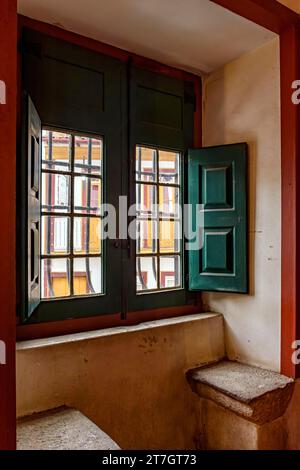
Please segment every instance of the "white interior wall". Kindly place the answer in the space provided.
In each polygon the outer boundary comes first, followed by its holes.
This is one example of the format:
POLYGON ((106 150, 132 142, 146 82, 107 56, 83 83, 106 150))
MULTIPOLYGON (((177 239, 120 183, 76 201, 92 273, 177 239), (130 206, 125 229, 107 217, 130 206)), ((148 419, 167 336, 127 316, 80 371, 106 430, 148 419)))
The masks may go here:
POLYGON ((227 353, 230 358, 268 368, 278 370, 280 365, 281 241, 281 161, 280 138, 280 84, 279 39, 274 40, 230 63, 204 79, 203 146, 209 146, 247 141, 249 145, 249 234, 250 256, 250 295, 214 293, 204 294, 204 303, 213 311, 223 313, 225 317, 227 353))

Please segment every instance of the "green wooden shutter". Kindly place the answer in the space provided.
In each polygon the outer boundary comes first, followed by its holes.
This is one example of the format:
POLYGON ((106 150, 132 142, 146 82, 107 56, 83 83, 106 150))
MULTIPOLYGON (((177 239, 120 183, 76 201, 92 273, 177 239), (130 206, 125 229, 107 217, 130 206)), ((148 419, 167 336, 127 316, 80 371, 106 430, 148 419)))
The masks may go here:
POLYGON ((191 205, 192 223, 193 231, 198 234, 199 249, 189 249, 189 290, 224 291, 242 293, 248 292, 247 239, 247 144, 242 143, 217 147, 190 150, 188 158, 188 183, 189 201, 191 205), (200 217, 196 219, 197 205, 202 205, 200 217), (199 224, 203 225, 202 230, 199 224))
POLYGON ((24 284, 25 288, 22 314, 23 320, 28 319, 32 314, 40 302, 40 234, 40 171, 41 149, 41 121, 32 101, 28 95, 25 98, 24 120, 23 149, 24 179, 25 196, 26 206, 23 211, 24 215, 23 233, 25 234, 24 267, 24 284))
MULTIPOLYGON (((91 135, 103 138, 103 202, 118 208, 119 195, 123 194, 122 179, 126 179, 122 159, 127 149, 127 64, 116 59, 26 28, 22 32, 21 48, 22 56, 22 88, 32 98, 42 122, 43 127, 64 132, 72 131, 81 135, 91 135)), ((82 297, 60 299, 55 297, 49 301, 42 298, 40 303, 30 318, 30 323, 34 323, 119 313, 121 309, 122 254, 124 245, 108 239, 103 241, 103 271, 104 295, 93 295, 82 297)), ((28 253, 23 241, 23 236, 20 235, 20 251, 28 253)), ((27 285, 27 272, 23 272, 20 286, 27 285)), ((22 225, 24 234, 27 229, 27 220, 22 225)), ((22 162, 26 157, 26 151, 22 155, 22 162)), ((28 138, 24 134, 23 143, 28 138)), ((22 172, 27 176, 27 168, 22 172)), ((20 208, 26 203, 20 202, 20 208)), ((27 111, 24 106, 24 116, 27 111)), ((27 256, 22 266, 27 262, 27 256)), ((24 186, 23 194, 27 191, 24 186)))

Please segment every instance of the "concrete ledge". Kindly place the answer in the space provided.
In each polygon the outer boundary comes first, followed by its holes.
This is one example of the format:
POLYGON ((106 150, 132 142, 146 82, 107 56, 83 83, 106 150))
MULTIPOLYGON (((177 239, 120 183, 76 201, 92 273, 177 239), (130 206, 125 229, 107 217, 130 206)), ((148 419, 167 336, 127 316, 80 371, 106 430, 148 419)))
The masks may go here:
POLYGON ((29 417, 18 420, 17 427, 17 450, 119 450, 119 446, 105 433, 99 429, 96 425, 80 412, 74 409, 62 407, 48 412, 35 414, 29 417))
POLYGON ((294 381, 291 379, 274 372, 230 361, 222 361, 215 364, 197 369, 188 372, 187 376, 193 390, 196 393, 202 398, 211 400, 227 409, 248 420, 260 425, 275 420, 284 414, 292 396, 294 385, 294 381))
POLYGON ((17 417, 25 416, 66 405, 79 410, 106 432, 124 449, 193 449, 195 445, 195 437, 197 422, 192 403, 198 402, 197 397, 192 394, 185 377, 184 371, 223 359, 225 353, 223 323, 223 315, 201 314, 146 323, 136 326, 82 333, 56 338, 23 342, 18 344, 16 357, 17 401, 17 417))
POLYGON ((118 327, 108 328, 79 333, 39 339, 21 341, 17 342, 16 351, 30 350, 50 347, 63 344, 80 342, 119 335, 130 334, 141 331, 146 331, 168 326, 173 327, 179 324, 185 324, 208 320, 209 319, 222 318, 222 314, 210 313, 201 313, 199 314, 189 315, 141 323, 137 325, 118 327))

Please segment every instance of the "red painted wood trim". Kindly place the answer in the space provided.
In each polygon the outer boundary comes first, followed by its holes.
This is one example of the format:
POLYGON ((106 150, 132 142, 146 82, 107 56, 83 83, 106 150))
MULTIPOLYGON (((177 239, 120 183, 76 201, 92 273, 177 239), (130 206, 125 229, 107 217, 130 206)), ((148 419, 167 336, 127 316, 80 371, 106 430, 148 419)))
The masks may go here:
MULTIPOLYGON (((298 67, 296 59, 299 45, 298 35, 294 29, 283 34, 281 40, 282 148, 282 257, 283 261, 282 270, 282 372, 294 377, 300 372, 291 362, 291 342, 299 337, 299 322, 297 323, 297 270, 296 255, 297 227, 299 223, 299 216, 297 221, 297 203, 296 184, 299 172, 296 158, 299 145, 296 129, 298 119, 298 112, 290 106, 290 92, 289 87, 292 79, 300 79, 296 74, 298 67), (293 52, 289 47, 293 43, 293 52)), ((298 16, 273 0, 211 0, 216 3, 252 21, 277 33, 281 33, 285 28, 298 22, 298 16)), ((0 437, 0 448, 14 448, 15 424, 13 420, 12 404, 14 406, 14 365, 12 361, 3 382, 2 370, 0 377, 0 414, 1 418, 0 437), (10 383, 10 396, 3 392, 3 384, 10 383)), ((14 242, 14 231, 10 225, 6 235, 2 232, 0 237, 5 237, 4 243, 8 242, 9 251, 11 255, 9 267, 5 274, 5 285, 1 284, 0 299, 4 299, 6 307, 5 314, 0 316, 0 331, 7 336, 10 345, 14 333, 14 327, 9 319, 14 318, 14 310, 10 308, 14 297, 14 288, 10 282, 14 275, 11 271, 11 267, 14 263, 14 255, 11 249, 14 242)), ((1 49, 0 74, 4 73, 13 84, 14 51, 10 49, 14 43, 6 41, 14 31, 14 22, 10 13, 12 27, 4 24, 9 5, 10 12, 15 11, 16 5, 16 0, 2 0, 0 6, 0 27, 1 49), (10 50, 9 61, 3 63, 2 56, 3 51, 6 55, 10 50), (6 38, 2 43, 2 36, 6 38)), ((4 125, 0 113, 0 144, 5 141, 6 156, 12 156, 10 160, 4 159, 8 166, 4 169, 6 174, 8 170, 12 177, 3 182, 6 189, 4 212, 14 199, 14 154, 12 150, 14 138, 8 138, 13 132, 11 125, 15 120, 14 111, 10 110, 11 120, 4 125)), ((126 52, 98 43, 92 40, 68 33, 68 36, 73 35, 73 42, 80 44, 85 43, 85 47, 96 48, 101 52, 126 60, 128 56, 126 52)), ((56 322, 56 332, 54 323, 50 324, 47 336, 65 333, 66 324, 62 322, 56 322)), ((40 29, 49 34, 50 29, 63 39, 65 35, 63 30, 40 23, 40 29)), ((195 146, 201 146, 201 116, 199 122, 195 124, 195 146)), ((85 319, 73 320, 73 331, 83 331, 85 319)), ((34 28, 32 20, 22 20, 23 24, 34 28)), ((13 210, 5 220, 13 224, 13 210)), ((86 324, 87 329, 99 328, 97 324, 86 324)), ((19 337, 22 338, 22 327, 18 327, 19 337)), ((107 325, 113 318, 106 317, 107 325)), ((8 353, 13 361, 13 351, 8 353)), ((0 159, 0 170, 4 160, 0 159)), ((13 86, 10 91, 13 100, 13 86)), ((138 317, 138 321, 142 321, 139 312, 138 317)), ((38 338, 42 336, 35 330, 38 338)), ((175 316, 173 311, 170 316, 175 316)))
POLYGON ((284 31, 284 29, 292 25, 300 24, 300 19, 299 15, 285 6, 279 3, 275 0, 210 0, 213 2, 257 24, 278 34, 284 31))
POLYGON ((295 340, 300 339, 299 297, 300 279, 300 252, 299 248, 300 238, 300 129, 300 106, 292 104, 292 82, 300 78, 300 34, 298 28, 293 27, 288 29, 280 37, 281 55, 281 94, 282 172, 282 271, 281 308, 282 312, 281 323, 281 370, 283 374, 293 377, 300 377, 300 367, 292 364, 292 344, 295 340))
POLYGON ((95 317, 84 318, 28 325, 21 325, 17 326, 17 340, 24 340, 35 339, 83 332, 106 328, 115 327, 135 325, 144 322, 189 315, 201 312, 199 305, 185 306, 151 310, 127 313, 127 320, 120 320, 120 313, 109 315, 102 315, 95 317))
POLYGON ((16 445, 16 432, 15 365, 15 344, 16 340, 15 323, 16 308, 15 275, 15 243, 16 177, 16 101, 17 79, 17 59, 16 55, 17 39, 17 0, 1 0, 0 5, 0 80, 5 81, 7 90, 6 104, 0 104, 0 168, 1 182, 0 189, 1 211, 0 248, 1 249, 0 274, 1 281, 0 286, 0 303, 1 307, 0 318, 0 339, 6 343, 6 365, 0 365, 0 449, 14 450, 16 445))

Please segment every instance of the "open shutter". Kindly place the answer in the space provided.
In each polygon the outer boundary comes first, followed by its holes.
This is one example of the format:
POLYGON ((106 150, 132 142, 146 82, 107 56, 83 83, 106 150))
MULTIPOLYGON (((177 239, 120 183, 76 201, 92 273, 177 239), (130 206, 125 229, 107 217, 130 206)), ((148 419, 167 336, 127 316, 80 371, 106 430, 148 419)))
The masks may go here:
POLYGON ((24 303, 22 311, 23 320, 28 319, 32 314, 40 301, 40 200, 41 196, 40 191, 40 171, 41 149, 41 121, 30 97, 27 95, 25 99, 25 103, 24 116, 27 122, 24 122, 23 147, 24 181, 24 186, 26 193, 24 200, 27 201, 27 206, 24 211, 27 216, 27 221, 24 217, 24 233, 27 233, 24 258, 25 259, 24 294, 24 303))
POLYGON ((243 293, 248 292, 247 243, 247 144, 242 143, 217 147, 190 150, 188 160, 188 183, 189 201, 191 205, 192 223, 193 231, 197 233, 198 248, 189 250, 189 290, 221 291, 243 293), (199 217, 195 217, 199 208, 198 213, 199 217))

